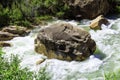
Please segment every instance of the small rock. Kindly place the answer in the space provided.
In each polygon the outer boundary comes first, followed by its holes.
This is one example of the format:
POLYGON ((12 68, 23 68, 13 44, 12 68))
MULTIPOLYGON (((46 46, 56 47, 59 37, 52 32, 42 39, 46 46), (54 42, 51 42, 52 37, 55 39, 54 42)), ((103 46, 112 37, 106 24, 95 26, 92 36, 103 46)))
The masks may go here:
POLYGON ((6 42, 1 42, 0 40, 0 47, 11 47, 11 44, 6 42))
POLYGON ((104 19, 103 15, 101 15, 99 16, 91 22, 90 27, 91 29, 96 30, 101 30, 101 25, 104 24, 106 25, 110 23, 109 22, 105 17, 104 19))
POLYGON ((37 65, 38 65, 44 62, 45 60, 46 59, 41 59, 37 61, 36 64, 37 65))

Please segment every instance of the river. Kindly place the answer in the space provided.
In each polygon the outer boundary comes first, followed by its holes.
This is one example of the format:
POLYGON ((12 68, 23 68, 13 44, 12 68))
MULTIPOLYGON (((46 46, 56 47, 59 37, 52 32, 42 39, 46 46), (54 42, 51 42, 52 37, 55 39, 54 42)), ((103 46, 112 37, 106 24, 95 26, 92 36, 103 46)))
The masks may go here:
MULTIPOLYGON (((46 57, 35 52, 34 49, 34 40, 39 30, 39 28, 34 29, 28 36, 24 37, 17 37, 9 41, 12 45, 12 47, 9 47, 3 48, 3 51, 6 52, 5 56, 6 58, 10 58, 11 54, 17 54, 21 60, 21 64, 20 62, 21 68, 25 68, 26 67, 30 69, 32 71, 39 71, 40 68, 45 66, 47 65, 46 71, 47 70, 52 76, 52 80, 104 80, 104 74, 108 72, 114 71, 118 71, 116 70, 120 69, 120 19, 118 18, 114 20, 110 19, 109 20, 110 24, 108 26, 102 25, 102 30, 98 30, 96 31, 89 29, 88 24, 89 26, 90 21, 88 20, 82 20, 81 22, 71 21, 66 21, 73 25, 77 25, 78 27, 82 27, 88 31, 91 35, 92 39, 94 39, 97 45, 97 50, 95 53, 95 55, 90 56, 90 58, 86 60, 81 62, 77 61, 71 61, 71 62, 54 59, 47 59, 42 63, 38 65, 36 65, 36 62, 41 59, 46 57)), ((50 23, 46 26, 41 26, 43 27, 47 27, 47 26, 56 22, 65 22, 61 20, 57 20, 50 23)))

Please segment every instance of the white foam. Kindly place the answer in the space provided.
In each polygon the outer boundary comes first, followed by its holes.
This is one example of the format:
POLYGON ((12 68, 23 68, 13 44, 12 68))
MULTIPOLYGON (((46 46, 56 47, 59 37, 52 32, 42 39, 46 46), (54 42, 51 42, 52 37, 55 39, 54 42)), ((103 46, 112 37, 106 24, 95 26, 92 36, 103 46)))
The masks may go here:
MULTIPOLYGON (((20 58, 22 58, 22 60, 20 64, 21 66, 21 68, 27 67, 32 71, 38 71, 39 69, 47 64, 48 64, 47 69, 53 76, 52 75, 52 80, 66 80, 68 76, 69 77, 74 76, 70 79, 73 80, 88 80, 88 76, 90 75, 81 75, 84 74, 91 74, 100 70, 101 68, 100 69, 101 65, 103 68, 107 66, 103 63, 109 63, 109 59, 113 59, 114 56, 117 56, 117 59, 120 59, 120 57, 118 56, 120 53, 120 49, 119 51, 120 46, 119 39, 117 37, 118 33, 119 35, 119 30, 116 31, 116 30, 109 28, 111 27, 107 27, 104 24, 103 27, 105 26, 105 28, 102 29, 104 30, 100 30, 96 31, 90 30, 91 37, 95 40, 98 47, 105 55, 106 53, 106 58, 102 60, 99 59, 92 56, 88 59, 82 62, 73 61, 69 62, 55 59, 47 59, 46 61, 39 65, 36 65, 36 61, 37 61, 43 58, 45 56, 36 53, 34 50, 34 40, 35 36, 30 35, 25 37, 17 37, 10 41, 7 42, 9 42, 14 46, 10 47, 9 47, 2 49, 6 52, 5 57, 10 57, 11 54, 15 54, 19 55, 20 58), (113 43, 111 39, 112 37, 110 36, 113 36, 113 43), (116 51, 117 50, 118 50, 116 54, 117 55, 114 55, 116 51), (110 42, 111 41, 112 46, 111 44, 110 46, 110 42), (111 40, 109 41, 107 40, 111 40)), ((98 76, 98 78, 95 77, 95 78, 91 80, 102 80, 102 76, 98 76)), ((72 21, 68 23, 70 23, 74 25, 77 25, 77 22, 73 21, 72 21)), ((116 68, 116 69, 120 68, 120 66, 116 68)), ((56 22, 60 22, 62 21, 58 21, 56 22)), ((113 25, 113 24, 114 23, 110 24, 113 25)), ((117 61, 116 64, 118 64, 117 61)), ((62 22, 64 22, 63 20, 62 22)), ((32 34, 34 34, 33 32, 32 34)), ((112 69, 111 67, 110 69, 112 69)), ((92 77, 94 77, 93 75, 92 77)))

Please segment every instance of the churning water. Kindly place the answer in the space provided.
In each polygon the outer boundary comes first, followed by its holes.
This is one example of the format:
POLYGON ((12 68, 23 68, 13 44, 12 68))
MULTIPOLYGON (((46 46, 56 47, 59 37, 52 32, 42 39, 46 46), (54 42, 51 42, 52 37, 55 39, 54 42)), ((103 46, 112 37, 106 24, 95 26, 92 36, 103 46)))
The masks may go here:
MULTIPOLYGON (((74 21, 70 21, 71 24, 76 25, 79 27, 83 27, 84 28, 90 32, 91 36, 95 41, 97 45, 98 50, 95 54, 95 55, 90 56, 90 58, 86 60, 81 62, 77 61, 70 61, 72 62, 63 61, 55 59, 47 59, 42 63, 38 65, 36 65, 36 62, 41 59, 46 57, 42 55, 38 54, 34 51, 34 40, 38 31, 40 31, 37 29, 33 30, 29 36, 23 37, 17 37, 10 41, 7 42, 9 42, 14 46, 10 47, 3 48, 4 52, 6 52, 5 57, 9 58, 11 55, 12 54, 19 55, 19 56, 22 60, 20 64, 21 66, 21 68, 27 67, 32 71, 37 71, 42 67, 46 66, 47 63, 47 69, 46 69, 52 76, 52 80, 104 80, 104 76, 103 78, 104 73, 111 71, 115 71, 119 69, 120 69, 120 19, 115 19, 117 20, 108 20, 110 21, 110 25, 107 26, 103 25, 102 26, 102 30, 96 30, 98 31, 90 30, 88 27, 90 21, 82 21, 82 23, 79 23, 74 21)), ((56 21, 59 22, 63 22, 61 21, 56 21)))

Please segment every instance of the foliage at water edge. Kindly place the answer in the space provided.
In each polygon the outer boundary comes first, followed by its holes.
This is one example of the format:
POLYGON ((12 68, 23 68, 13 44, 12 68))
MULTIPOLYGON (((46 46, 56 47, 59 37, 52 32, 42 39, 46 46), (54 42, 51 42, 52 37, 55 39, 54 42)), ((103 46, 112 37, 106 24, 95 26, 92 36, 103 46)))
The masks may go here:
POLYGON ((38 73, 33 72, 29 71, 30 70, 26 68, 22 69, 21 70, 20 66, 19 62, 20 64, 20 59, 18 59, 18 56, 12 55, 11 56, 10 62, 7 62, 9 61, 1 56, 4 54, 5 54, 0 47, 0 80, 35 80, 33 79, 38 80, 49 80, 52 78, 50 77, 48 72, 46 72, 46 67, 44 67, 41 69, 40 70, 38 73))

